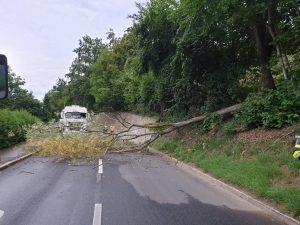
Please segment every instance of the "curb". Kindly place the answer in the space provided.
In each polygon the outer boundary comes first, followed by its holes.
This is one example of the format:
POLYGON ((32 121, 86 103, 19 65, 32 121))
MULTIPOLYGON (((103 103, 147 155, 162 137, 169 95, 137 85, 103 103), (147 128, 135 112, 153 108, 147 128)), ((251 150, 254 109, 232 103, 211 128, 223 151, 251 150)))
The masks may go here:
POLYGON ((3 170, 8 167, 14 164, 27 158, 33 155, 35 153, 33 152, 28 154, 27 154, 15 159, 5 163, 1 165, 0 166, 0 171, 3 170))
POLYGON ((205 173, 198 168, 195 167, 187 164, 172 157, 164 153, 150 147, 149 148, 149 152, 158 155, 163 158, 171 161, 177 164, 176 165, 176 166, 189 173, 195 176, 196 175, 203 180, 204 179, 210 183, 222 188, 243 199, 250 203, 259 208, 266 214, 274 217, 279 221, 289 225, 300 225, 300 221, 297 220, 275 209, 270 206, 265 204, 251 196, 241 191, 236 188, 221 181, 205 173))

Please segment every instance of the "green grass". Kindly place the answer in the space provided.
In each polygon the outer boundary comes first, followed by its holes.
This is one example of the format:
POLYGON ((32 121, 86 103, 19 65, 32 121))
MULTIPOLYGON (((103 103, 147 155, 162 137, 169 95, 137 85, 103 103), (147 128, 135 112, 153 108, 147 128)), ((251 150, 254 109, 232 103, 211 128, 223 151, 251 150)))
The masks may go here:
POLYGON ((258 196, 267 198, 287 209, 291 213, 296 216, 300 216, 300 187, 296 185, 282 185, 289 179, 293 179, 293 177, 299 176, 300 166, 300 162, 294 160, 291 155, 290 146, 286 143, 275 143, 271 141, 265 141, 257 143, 248 144, 229 138, 205 138, 188 148, 183 148, 179 139, 161 139, 154 142, 153 147, 162 151, 172 154, 180 160, 193 163, 200 168, 216 177, 228 182, 246 189, 258 195, 258 196), (288 167, 289 175, 283 172, 282 166, 288 167))

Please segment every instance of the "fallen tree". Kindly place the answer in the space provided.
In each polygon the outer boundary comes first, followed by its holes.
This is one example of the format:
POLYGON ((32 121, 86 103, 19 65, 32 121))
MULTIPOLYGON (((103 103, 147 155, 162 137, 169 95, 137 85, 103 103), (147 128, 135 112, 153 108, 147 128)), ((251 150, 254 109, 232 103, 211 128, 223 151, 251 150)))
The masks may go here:
MULTIPOLYGON (((96 130, 86 129, 86 132, 95 133, 95 132, 102 133, 103 135, 112 137, 112 145, 116 143, 125 141, 130 144, 127 146, 122 146, 122 149, 116 150, 113 152, 117 152, 140 151, 146 149, 153 142, 159 137, 173 132, 179 129, 192 124, 203 121, 207 116, 203 115, 186 120, 174 123, 159 123, 139 124, 131 123, 127 121, 122 117, 120 113, 111 113, 109 116, 120 124, 124 128, 119 131, 108 132, 103 130, 96 130), (143 137, 143 138, 148 137, 143 143, 133 144, 133 141, 143 137), (136 133, 139 129, 143 129, 147 131, 147 132, 140 134, 136 133)), ((230 115, 236 111, 240 108, 240 104, 238 104, 216 111, 213 114, 219 115, 223 117, 230 115)))
MULTIPOLYGON (((59 131, 57 124, 54 123, 49 125, 40 124, 36 125, 27 132, 28 145, 30 150, 34 151, 43 156, 54 156, 59 161, 63 161, 65 160, 72 161, 83 158, 92 161, 108 153, 133 152, 147 150, 148 146, 158 138, 164 135, 171 133, 176 130, 192 124, 203 121, 206 117, 204 115, 192 118, 184 121, 173 123, 151 123, 143 124, 131 123, 124 118, 120 113, 105 113, 104 115, 119 125, 117 129, 106 129, 105 122, 95 119, 91 125, 84 130, 86 131, 81 133, 75 132, 63 133, 59 131)), ((235 105, 230 107, 219 110, 213 113, 223 117, 233 113, 241 106, 239 105, 235 105)))

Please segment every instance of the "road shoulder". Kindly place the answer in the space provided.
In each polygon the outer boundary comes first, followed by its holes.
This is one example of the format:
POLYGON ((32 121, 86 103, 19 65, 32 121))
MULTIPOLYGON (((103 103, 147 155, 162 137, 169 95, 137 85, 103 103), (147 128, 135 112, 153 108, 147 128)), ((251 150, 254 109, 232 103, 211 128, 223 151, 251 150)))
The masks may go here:
POLYGON ((150 153, 158 155, 164 159, 167 160, 174 162, 176 166, 180 168, 186 172, 195 176, 202 180, 204 180, 214 185, 224 189, 245 200, 259 208, 266 214, 274 217, 280 221, 290 225, 300 225, 300 221, 298 221, 290 216, 285 214, 262 202, 244 192, 239 190, 236 188, 217 179, 202 171, 194 166, 187 164, 172 157, 158 150, 149 147, 149 151, 150 153))

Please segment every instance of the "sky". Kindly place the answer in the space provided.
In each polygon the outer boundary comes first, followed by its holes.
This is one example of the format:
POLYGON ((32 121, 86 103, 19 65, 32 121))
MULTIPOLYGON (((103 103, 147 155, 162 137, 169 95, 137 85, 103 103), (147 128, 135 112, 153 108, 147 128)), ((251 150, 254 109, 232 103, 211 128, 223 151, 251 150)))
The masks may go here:
POLYGON ((25 88, 32 92, 35 97, 42 100, 46 92, 49 91, 59 78, 64 76, 68 71, 71 64, 75 57, 73 50, 78 46, 78 42, 80 38, 87 34, 93 38, 97 37, 102 38, 105 42, 106 32, 112 27, 118 37, 122 36, 124 32, 132 23, 128 16, 136 12, 135 1, 142 2, 139 0, 8 0, 0 0, 0 54, 4 54, 7 56, 9 65, 16 74, 22 77, 26 81, 25 88))

